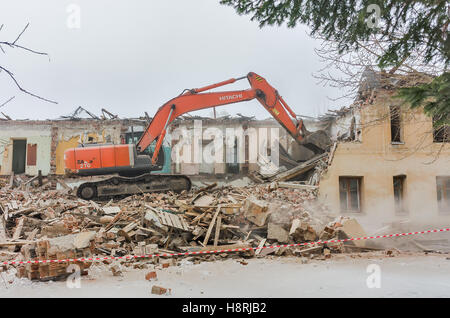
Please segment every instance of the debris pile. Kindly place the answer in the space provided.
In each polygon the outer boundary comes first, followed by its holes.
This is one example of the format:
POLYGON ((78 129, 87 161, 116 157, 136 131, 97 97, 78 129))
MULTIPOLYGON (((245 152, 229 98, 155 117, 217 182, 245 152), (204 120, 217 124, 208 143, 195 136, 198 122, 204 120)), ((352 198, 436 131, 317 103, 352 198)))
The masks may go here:
MULTIPOLYGON (((186 256, 194 262, 209 261, 230 257, 263 257, 269 255, 294 255, 327 258, 332 253, 344 251, 342 244, 311 245, 288 248, 263 248, 281 243, 299 243, 352 236, 361 236, 364 232, 354 219, 338 218, 329 215, 325 207, 315 202, 316 187, 297 187, 295 183, 274 183, 241 187, 211 185, 178 194, 172 193, 149 193, 101 202, 87 201, 78 198, 69 190, 46 190, 32 187, 28 190, 4 188, 0 190, 0 211, 2 222, 0 226, 0 261, 19 260, 57 260, 94 256, 150 255, 164 253, 180 253, 243 248, 251 249, 237 253, 199 254, 186 256)), ((69 262, 30 264, 18 268, 18 276, 36 280, 61 279, 67 277, 69 262)), ((162 257, 145 257, 138 260, 157 264, 170 264, 162 257)), ((85 272, 91 263, 79 263, 80 268, 85 272)), ((114 275, 120 275, 120 269, 111 269, 114 275)), ((361 242, 354 242, 360 247, 361 242)))
POLYGON ((320 154, 306 161, 299 164, 297 162, 292 168, 286 169, 283 165, 279 168, 269 161, 265 162, 259 161, 260 171, 250 173, 249 176, 255 183, 276 182, 285 187, 289 187, 301 189, 305 189, 317 186, 321 175, 327 170, 334 151, 332 149, 330 153, 326 153, 320 154), (292 185, 288 182, 283 181, 297 180, 299 179, 304 180, 303 183, 299 183, 292 185))
MULTIPOLYGON (((96 232, 83 232, 78 234, 72 234, 52 239, 46 239, 28 244, 22 247, 22 251, 23 255, 26 260, 58 260, 80 258, 88 257, 92 256, 92 246, 91 242, 96 232)), ((71 274, 70 269, 67 263, 56 262, 54 263, 45 263, 27 264, 18 268, 17 277, 26 277, 31 280, 39 280, 43 281, 64 279, 71 274)), ((87 262, 75 262, 81 272, 81 275, 87 274, 86 270, 90 267, 91 263, 87 262)))

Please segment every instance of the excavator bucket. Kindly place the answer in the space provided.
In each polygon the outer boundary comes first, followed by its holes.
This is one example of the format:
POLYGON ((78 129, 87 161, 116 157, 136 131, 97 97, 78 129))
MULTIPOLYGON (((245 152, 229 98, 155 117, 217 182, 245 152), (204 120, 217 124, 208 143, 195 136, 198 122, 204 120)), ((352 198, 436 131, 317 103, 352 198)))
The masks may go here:
POLYGON ((330 145, 330 138, 326 132, 322 130, 319 130, 314 132, 310 132, 305 130, 304 133, 304 137, 301 143, 304 147, 308 148, 316 154, 320 154, 326 151, 327 149, 330 145))

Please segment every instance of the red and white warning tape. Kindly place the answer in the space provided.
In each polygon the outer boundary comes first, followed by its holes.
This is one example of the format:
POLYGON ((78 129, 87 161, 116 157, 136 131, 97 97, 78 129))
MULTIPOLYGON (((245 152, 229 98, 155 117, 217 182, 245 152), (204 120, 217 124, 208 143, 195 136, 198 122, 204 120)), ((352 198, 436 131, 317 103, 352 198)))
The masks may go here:
POLYGON ((276 245, 257 247, 241 248, 231 249, 213 250, 193 252, 177 253, 150 254, 146 255, 131 255, 115 257, 116 256, 101 257, 79 258, 74 259, 44 260, 13 261, 8 261, 0 263, 2 265, 38 264, 39 263, 52 263, 75 262, 87 262, 109 260, 114 260, 118 259, 123 260, 137 259, 141 258, 164 257, 183 256, 205 254, 210 254, 232 252, 238 252, 242 251, 264 249, 282 247, 289 247, 313 245, 320 244, 335 243, 351 241, 398 237, 405 236, 433 233, 450 231, 450 228, 444 228, 442 229, 437 229, 406 233, 402 233, 374 236, 353 238, 311 242, 300 243, 280 245, 276 245))

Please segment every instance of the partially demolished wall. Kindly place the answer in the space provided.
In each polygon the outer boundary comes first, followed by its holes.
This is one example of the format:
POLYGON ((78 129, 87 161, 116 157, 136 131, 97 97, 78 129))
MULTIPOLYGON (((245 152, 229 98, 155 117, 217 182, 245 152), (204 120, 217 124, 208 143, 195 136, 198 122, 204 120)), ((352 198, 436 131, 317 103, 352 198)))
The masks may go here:
MULTIPOLYGON (((441 225, 450 221, 450 206, 444 209, 440 203, 439 178, 449 178, 450 143, 446 142, 437 142, 434 138, 432 118, 425 115, 421 109, 412 110, 399 99, 395 97, 397 85, 406 85, 403 77, 390 78, 383 75, 375 88, 361 93, 361 99, 356 101, 351 107, 336 111, 326 119, 332 124, 332 135, 336 142, 327 170, 320 180, 319 197, 336 213, 357 216, 366 228, 373 229, 394 222, 408 220, 412 222, 429 225, 441 225), (393 138, 393 124, 399 135, 393 138)), ((418 79, 412 76, 413 82, 418 79)))

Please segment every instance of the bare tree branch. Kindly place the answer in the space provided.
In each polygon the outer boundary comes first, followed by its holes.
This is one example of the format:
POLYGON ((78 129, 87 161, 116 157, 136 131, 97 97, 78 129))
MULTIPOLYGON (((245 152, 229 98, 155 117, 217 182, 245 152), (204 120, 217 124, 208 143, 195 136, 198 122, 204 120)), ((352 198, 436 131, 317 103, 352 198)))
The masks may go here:
MULTIPOLYGON (((6 54, 5 50, 3 49, 2 45, 12 48, 16 48, 24 50, 34 54, 48 56, 50 61, 49 54, 44 52, 37 51, 21 45, 17 44, 19 40, 28 28, 30 23, 27 23, 23 30, 20 33, 13 42, 5 41, 0 41, 0 48, 3 53, 6 54)), ((34 97, 44 101, 52 103, 57 104, 57 102, 40 96, 30 92, 22 87, 16 79, 13 73, 4 67, 0 65, 0 74, 2 70, 7 74, 8 74, 20 91, 34 97)), ((0 106, 1 107, 14 98, 14 97, 5 103, 0 106)), ((2 24, 0 27, 0 31, 2 30, 4 25, 2 24)))
POLYGON ((0 71, 2 70, 6 72, 11 78, 19 89, 21 91, 36 98, 52 103, 57 104, 57 102, 55 101, 50 100, 32 93, 28 91, 21 87, 17 80, 15 78, 13 74, 13 73, 6 69, 1 66, 0 67, 0 71))
POLYGON ((16 97, 14 96, 12 96, 12 97, 0 105, 0 108, 4 106, 16 97))
POLYGON ((12 43, 13 46, 20 38, 24 32, 25 32, 29 25, 29 23, 27 23, 27 24, 22 31, 12 43))
MULTIPOLYGON (((8 42, 0 41, 0 48, 2 44, 10 47, 13 48, 17 48, 22 49, 35 54, 40 55, 44 55, 49 57, 49 61, 50 59, 50 57, 48 53, 36 51, 32 49, 16 44, 15 44, 8 42)), ((6 52, 2 49, 2 50, 4 53, 6 52)))

